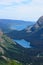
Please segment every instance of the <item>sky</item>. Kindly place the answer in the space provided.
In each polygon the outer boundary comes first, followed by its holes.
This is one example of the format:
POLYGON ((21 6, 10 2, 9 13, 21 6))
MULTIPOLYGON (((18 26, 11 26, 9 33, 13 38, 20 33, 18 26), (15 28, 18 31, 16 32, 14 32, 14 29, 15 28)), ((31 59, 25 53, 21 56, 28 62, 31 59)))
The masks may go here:
POLYGON ((40 16, 43 16, 43 0, 0 0, 0 19, 10 19, 19 20, 32 21, 37 21, 40 16))

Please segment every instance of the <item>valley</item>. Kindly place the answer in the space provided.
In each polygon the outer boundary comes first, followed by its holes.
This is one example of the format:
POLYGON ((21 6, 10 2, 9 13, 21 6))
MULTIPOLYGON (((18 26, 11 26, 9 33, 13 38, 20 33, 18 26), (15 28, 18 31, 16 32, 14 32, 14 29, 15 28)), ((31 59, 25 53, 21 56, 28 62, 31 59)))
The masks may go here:
MULTIPOLYGON (((16 21, 17 22, 16 20, 15 24, 14 22, 14 20, 12 24, 12 20, 0 20, 4 22, 2 23, 1 21, 0 24, 1 22, 0 27, 0 65, 43 65, 43 16, 39 18, 37 22, 33 24, 31 23, 32 24, 28 23, 26 25, 26 21, 25 24, 22 23, 24 22, 20 23, 20 20, 19 22, 18 20, 19 23, 17 24, 16 21), (10 25, 12 28, 11 23, 12 25, 16 24, 17 26, 19 24, 19 25, 22 24, 24 25, 21 26, 26 26, 24 27, 21 29, 20 30, 18 26, 15 30, 15 28, 11 29, 10 30, 10 25)), ((16 27, 15 25, 14 27, 16 27)))

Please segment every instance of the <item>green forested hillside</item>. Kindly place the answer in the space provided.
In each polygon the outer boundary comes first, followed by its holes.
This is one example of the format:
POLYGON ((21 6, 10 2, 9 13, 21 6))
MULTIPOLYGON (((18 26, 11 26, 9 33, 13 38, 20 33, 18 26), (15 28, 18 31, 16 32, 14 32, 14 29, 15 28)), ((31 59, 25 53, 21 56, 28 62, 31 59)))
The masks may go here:
POLYGON ((19 61, 19 56, 17 55, 20 55, 22 51, 22 49, 20 52, 19 46, 20 45, 18 45, 14 42, 12 41, 14 40, 12 40, 5 35, 0 35, 0 65, 23 65, 22 62, 19 61))
POLYGON ((7 62, 4 60, 0 60, 0 65, 24 65, 24 64, 16 60, 11 60, 8 62, 7 62))
POLYGON ((43 65, 43 48, 24 48, 15 42, 11 39, 5 35, 4 34, 0 34, 0 65, 43 65))

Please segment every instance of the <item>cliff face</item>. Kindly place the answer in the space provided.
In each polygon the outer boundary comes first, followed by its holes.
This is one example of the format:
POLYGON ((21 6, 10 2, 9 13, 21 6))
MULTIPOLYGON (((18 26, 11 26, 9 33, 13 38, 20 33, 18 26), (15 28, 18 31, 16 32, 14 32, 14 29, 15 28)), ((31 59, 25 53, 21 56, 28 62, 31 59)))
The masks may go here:
POLYGON ((35 25, 30 29, 31 31, 31 33, 28 38, 30 38, 28 40, 30 41, 32 46, 39 47, 43 47, 43 16, 41 17, 40 17, 35 25))

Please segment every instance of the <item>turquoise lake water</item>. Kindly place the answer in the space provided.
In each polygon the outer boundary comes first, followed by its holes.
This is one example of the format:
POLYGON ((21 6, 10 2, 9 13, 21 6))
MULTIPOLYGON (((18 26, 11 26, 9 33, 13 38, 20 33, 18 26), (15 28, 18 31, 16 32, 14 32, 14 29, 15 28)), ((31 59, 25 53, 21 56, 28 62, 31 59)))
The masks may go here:
POLYGON ((16 42, 20 45, 26 48, 31 48, 30 43, 31 42, 28 42, 23 39, 21 40, 13 40, 16 42))

